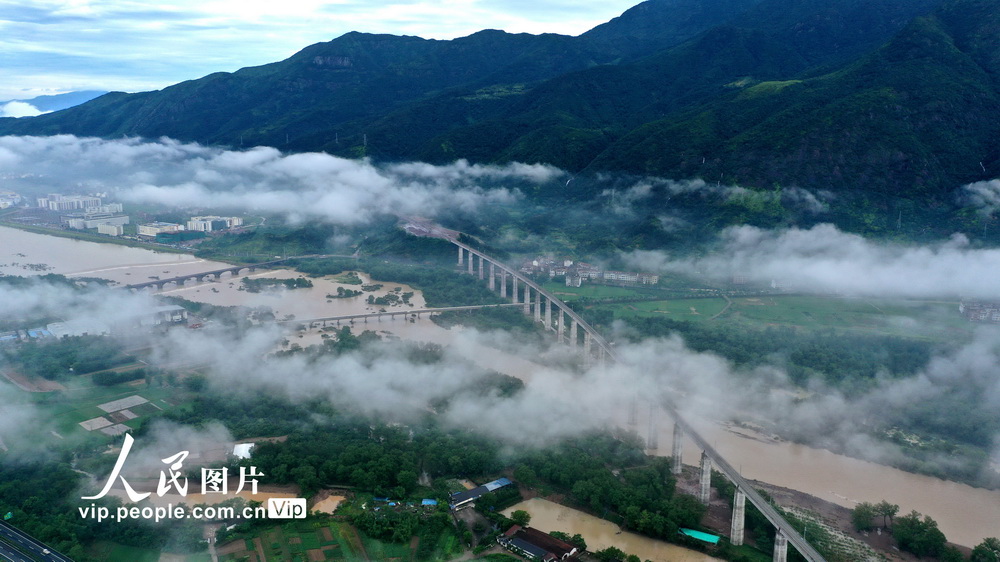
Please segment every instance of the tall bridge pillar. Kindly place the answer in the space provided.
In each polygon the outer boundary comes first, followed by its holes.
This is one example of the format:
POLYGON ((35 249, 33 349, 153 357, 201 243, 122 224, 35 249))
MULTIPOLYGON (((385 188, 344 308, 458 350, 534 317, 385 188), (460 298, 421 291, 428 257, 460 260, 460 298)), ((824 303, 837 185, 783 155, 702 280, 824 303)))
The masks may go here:
POLYGON ((551 328, 552 324, 552 304, 551 299, 545 298, 545 319, 544 321, 546 330, 551 328))
POLYGON ((535 291, 534 314, 534 318, 535 322, 541 322, 541 294, 539 291, 535 291))
POLYGON ((656 423, 656 418, 657 408, 655 402, 651 401, 649 411, 649 417, 647 433, 647 449, 653 450, 658 448, 658 429, 656 423))
POLYGON ((680 424, 675 422, 673 431, 672 454, 672 472, 674 475, 678 475, 682 473, 683 450, 683 430, 680 424))
POLYGON ((474 260, 475 256, 470 251, 468 254, 467 272, 471 275, 474 273, 474 260))
POLYGON ((703 504, 708 505, 710 500, 711 486, 711 479, 712 461, 704 450, 701 457, 700 499, 703 504))
POLYGON ((506 298, 507 296, 507 272, 502 268, 500 272, 501 282, 500 293, 501 297, 506 298))
POLYGON ((565 321, 564 323, 565 314, 564 309, 560 306, 559 311, 557 334, 558 343, 562 343, 564 339, 564 329, 565 321))
POLYGON ((589 363, 591 359, 591 353, 592 337, 590 331, 584 331, 584 340, 583 344, 584 350, 584 355, 587 362, 589 363))
POLYGON ((491 291, 496 290, 495 264, 491 261, 489 264, 490 275, 489 273, 489 288, 491 291))
POLYGON ((731 537, 730 541, 732 545, 739 546, 743 544, 744 540, 745 504, 746 497, 743 491, 737 487, 735 494, 733 511, 731 529, 731 537))
POLYGON ((517 304, 519 302, 518 287, 518 282, 517 277, 511 274, 512 284, 512 299, 514 304, 517 304))
POLYGON ((772 562, 787 562, 787 539, 781 530, 779 529, 776 534, 772 562))
POLYGON ((529 285, 525 284, 524 287, 524 301, 523 311, 525 315, 530 314, 531 302, 531 290, 529 285))
POLYGON ((577 320, 571 319, 570 330, 570 343, 573 348, 576 348, 578 345, 578 338, 577 334, 578 330, 578 325, 577 320))
POLYGON ((463 255, 464 249, 460 246, 458 246, 458 259, 457 264, 458 266, 462 266, 464 262, 464 253, 463 255))
POLYGON ((484 280, 484 259, 482 255, 480 255, 479 258, 479 262, 478 275, 480 280, 484 280))

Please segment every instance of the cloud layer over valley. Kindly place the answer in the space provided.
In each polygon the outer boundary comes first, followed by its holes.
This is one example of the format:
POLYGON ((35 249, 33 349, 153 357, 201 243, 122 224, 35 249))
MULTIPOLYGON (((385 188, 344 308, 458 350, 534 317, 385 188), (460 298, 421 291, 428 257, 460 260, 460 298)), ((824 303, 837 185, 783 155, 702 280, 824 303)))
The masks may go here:
POLYGON ((773 281, 783 288, 798 292, 912 298, 941 297, 1000 298, 1000 288, 995 281, 1000 268, 1000 249, 972 247, 965 235, 957 234, 940 244, 914 245, 873 241, 858 235, 844 232, 829 224, 821 224, 808 229, 767 230, 750 226, 731 227, 721 232, 716 250, 702 257, 676 258, 662 251, 636 251, 622 255, 630 266, 647 271, 672 272, 708 277, 726 283, 736 275, 766 286, 773 281))
POLYGON ((433 216, 444 211, 473 212, 490 205, 513 203, 521 197, 517 187, 553 181, 565 173, 550 166, 512 163, 504 166, 476 165, 461 161, 445 166, 411 163, 376 166, 367 161, 348 160, 321 153, 284 154, 274 148, 259 147, 244 151, 232 151, 163 139, 153 143, 131 138, 111 141, 63 135, 50 137, 0 137, 0 163, 7 172, 12 189, 30 189, 35 192, 78 190, 89 192, 110 192, 114 198, 128 202, 162 204, 176 207, 223 208, 255 212, 284 214, 294 219, 317 218, 339 224, 361 224, 378 214, 397 213, 433 216))

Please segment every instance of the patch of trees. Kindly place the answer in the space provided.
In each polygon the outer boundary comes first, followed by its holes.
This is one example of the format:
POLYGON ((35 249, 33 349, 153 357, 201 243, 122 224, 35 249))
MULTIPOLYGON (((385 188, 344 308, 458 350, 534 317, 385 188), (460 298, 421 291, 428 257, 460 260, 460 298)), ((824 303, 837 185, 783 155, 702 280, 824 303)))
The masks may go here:
POLYGON ((928 556, 939 557, 945 552, 946 540, 945 535, 940 531, 936 522, 928 516, 923 516, 914 510, 910 514, 896 518, 892 526, 892 533, 897 542, 900 549, 914 554, 920 557, 928 556))
POLYGON ((358 290, 346 289, 343 287, 337 287, 336 294, 327 294, 326 298, 330 299, 339 298, 349 298, 359 296, 363 294, 363 291, 358 290))
POLYGON ((881 517, 881 527, 887 529, 891 526, 893 519, 899 510, 899 506, 883 500, 876 504, 868 502, 860 502, 852 511, 852 522, 855 528, 860 531, 870 531, 876 527, 876 518, 881 517))
POLYGON ((476 328, 480 330, 500 330, 530 334, 536 333, 539 329, 531 317, 524 314, 519 307, 495 307, 464 311, 448 311, 432 316, 432 321, 441 327, 448 328, 459 325, 476 328))
POLYGON ((969 560, 971 562, 1000 562, 1000 539, 990 536, 972 550, 969 560))
POLYGON ((301 277, 289 279, 265 278, 256 278, 244 277, 241 282, 245 290, 252 293, 256 293, 276 287, 283 287, 290 290, 294 289, 309 288, 313 287, 313 283, 309 279, 301 277))
POLYGON ((432 476, 477 475, 496 471, 500 468, 497 458, 498 445, 484 438, 458 432, 445 433, 428 427, 411 429, 372 423, 368 421, 338 416, 329 423, 292 433, 283 443, 259 443, 254 451, 253 464, 270 477, 271 482, 298 484, 307 495, 328 484, 351 485, 362 491, 399 499, 408 497, 416 488, 418 475, 424 470, 432 476))
POLYGON ((128 371, 123 371, 119 372, 113 371, 104 371, 93 374, 91 378, 94 384, 100 386, 111 386, 140 379, 144 379, 148 376, 146 370, 141 368, 128 371))
MULTIPOLYGON (((804 386, 815 376, 821 377, 824 381, 849 393, 864 393, 876 384, 876 376, 882 372, 899 377, 913 375, 927 364, 935 350, 933 344, 925 341, 893 336, 863 335, 829 329, 810 332, 799 331, 789 327, 771 327, 755 330, 742 327, 709 326, 664 318, 634 318, 628 322, 635 330, 632 340, 642 337, 665 337, 675 333, 682 335, 687 346, 695 351, 716 353, 741 366, 753 366, 773 363, 776 354, 785 360, 785 367, 793 381, 804 386)), ((613 318, 612 312, 602 308, 602 312, 586 310, 581 313, 601 325, 609 325, 613 318)))
MULTIPOLYGON (((475 509, 483 514, 498 513, 521 502, 523 498, 516 484, 499 488, 483 495, 475 501, 475 509)), ((530 514, 522 510, 516 510, 511 515, 509 519, 515 524, 525 526, 530 520, 530 514)))
POLYGON ((439 307, 498 303, 504 302, 499 295, 491 292, 485 282, 479 280, 478 276, 460 275, 450 268, 425 266, 370 259, 350 260, 332 258, 330 259, 304 260, 296 262, 295 267, 300 271, 313 276, 333 275, 349 269, 358 269, 366 272, 374 279, 404 283, 422 291, 428 306, 439 307))
MULTIPOLYGON (((74 560, 83 562, 97 559, 84 548, 93 541, 111 541, 126 545, 156 548, 163 546, 170 531, 169 524, 154 526, 142 524, 136 521, 104 521, 99 523, 94 519, 80 517, 77 507, 90 506, 91 502, 79 500, 80 475, 67 464, 53 461, 42 462, 7 459, 0 466, 0 502, 4 513, 12 512, 11 523, 74 560)), ((113 510, 121 503, 115 498, 102 498, 96 504, 108 506, 113 510)))
POLYGON ((37 376, 52 380, 63 379, 75 374, 83 374, 108 369, 135 361, 134 357, 125 353, 122 344, 110 337, 86 335, 82 336, 67 336, 56 340, 28 341, 18 345, 0 347, 0 355, 12 363, 23 373, 30 376, 37 376))
MULTIPOLYGON (((527 455, 521 462, 539 481, 548 483, 568 492, 574 503, 596 514, 619 521, 623 526, 645 535, 670 541, 676 541, 679 527, 697 527, 706 508, 692 496, 675 493, 675 482, 668 459, 649 459, 644 455, 641 443, 631 440, 620 441, 605 435, 591 435, 586 437, 575 439, 549 450, 527 455)), ((518 468, 516 473, 526 474, 523 469, 518 468)))

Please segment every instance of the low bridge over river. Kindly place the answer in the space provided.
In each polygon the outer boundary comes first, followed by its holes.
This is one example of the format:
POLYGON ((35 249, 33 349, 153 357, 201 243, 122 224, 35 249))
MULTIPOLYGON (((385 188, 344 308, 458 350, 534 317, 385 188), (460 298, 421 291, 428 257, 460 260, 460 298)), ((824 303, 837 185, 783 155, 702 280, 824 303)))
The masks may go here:
POLYGON ((162 291, 165 286, 172 283, 179 287, 183 287, 186 281, 194 279, 198 282, 203 282, 208 279, 220 280, 223 274, 228 273, 233 277, 238 276, 245 270, 251 273, 259 269, 265 269, 284 264, 291 260, 314 258, 331 258, 335 257, 352 258, 357 258, 357 255, 324 255, 315 254, 311 255, 293 256, 258 263, 237 265, 205 272, 191 274, 127 285, 123 288, 134 290, 139 290, 154 286, 158 290, 162 291))
POLYGON ((513 303, 460 306, 434 308, 389 310, 377 312, 306 319, 294 319, 277 321, 278 324, 303 324, 311 328, 325 327, 330 324, 340 325, 343 321, 351 323, 357 320, 364 320, 366 324, 369 319, 375 319, 379 322, 383 319, 410 318, 418 318, 425 314, 432 314, 451 311, 470 311, 488 308, 509 307, 520 306, 513 303))
MULTIPOLYGON (((534 314, 535 320, 542 323, 547 330, 555 331, 560 342, 565 342, 574 347, 581 345, 580 336, 581 332, 583 350, 587 360, 616 361, 617 356, 612 345, 575 312, 551 293, 521 274, 515 269, 451 237, 446 237, 458 250, 458 268, 487 282, 490 290, 498 290, 501 296, 511 298, 514 306, 521 305, 525 314, 534 314), (559 318, 553 324, 553 316, 556 312, 559 318), (569 320, 569 330, 565 329, 567 316, 569 320)), ((730 541, 734 545, 742 545, 744 541, 745 502, 749 500, 777 529, 773 558, 774 562, 786 562, 789 543, 809 562, 825 562, 824 558, 758 492, 686 421, 671 403, 663 406, 674 421, 672 452, 673 473, 680 474, 682 466, 682 444, 685 437, 691 439, 702 451, 700 462, 700 500, 707 504, 710 497, 710 479, 713 466, 733 482, 736 488, 730 541)))

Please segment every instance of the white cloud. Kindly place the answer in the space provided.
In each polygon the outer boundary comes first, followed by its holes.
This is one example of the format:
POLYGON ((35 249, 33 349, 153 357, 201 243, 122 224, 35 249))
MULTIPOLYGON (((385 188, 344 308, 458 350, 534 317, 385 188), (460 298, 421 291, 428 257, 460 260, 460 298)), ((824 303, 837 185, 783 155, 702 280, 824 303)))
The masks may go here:
POLYGON ((1000 270, 1000 249, 973 249, 965 235, 957 234, 947 241, 932 245, 912 245, 876 242, 855 234, 846 233, 829 224, 821 224, 809 229, 796 228, 774 231, 747 226, 732 227, 722 232, 718 250, 704 257, 677 259, 660 251, 635 251, 623 256, 631 265, 642 270, 684 272, 725 280, 737 275, 765 284, 775 280, 787 289, 817 293, 903 297, 959 296, 1000 299, 1000 286, 995 282, 1000 270))
POLYGON ((40 189, 49 184, 82 186, 91 191, 112 191, 121 200, 186 207, 220 207, 287 214, 291 218, 319 218, 341 224, 363 223, 378 214, 399 213, 432 216, 448 211, 474 212, 489 205, 513 203, 521 198, 518 187, 560 179, 564 172, 550 166, 513 163, 501 166, 473 165, 463 161, 441 166, 416 163, 376 166, 367 161, 348 160, 322 153, 283 154, 275 148, 259 147, 244 151, 231 151, 165 139, 155 142, 127 139, 109 141, 63 135, 50 137, 0 137, 0 156, 13 163, 10 172, 30 175, 26 181, 40 189))
POLYGON ((31 104, 19 101, 12 101, 0 106, 0 117, 27 117, 40 115, 44 113, 32 105, 31 104))

